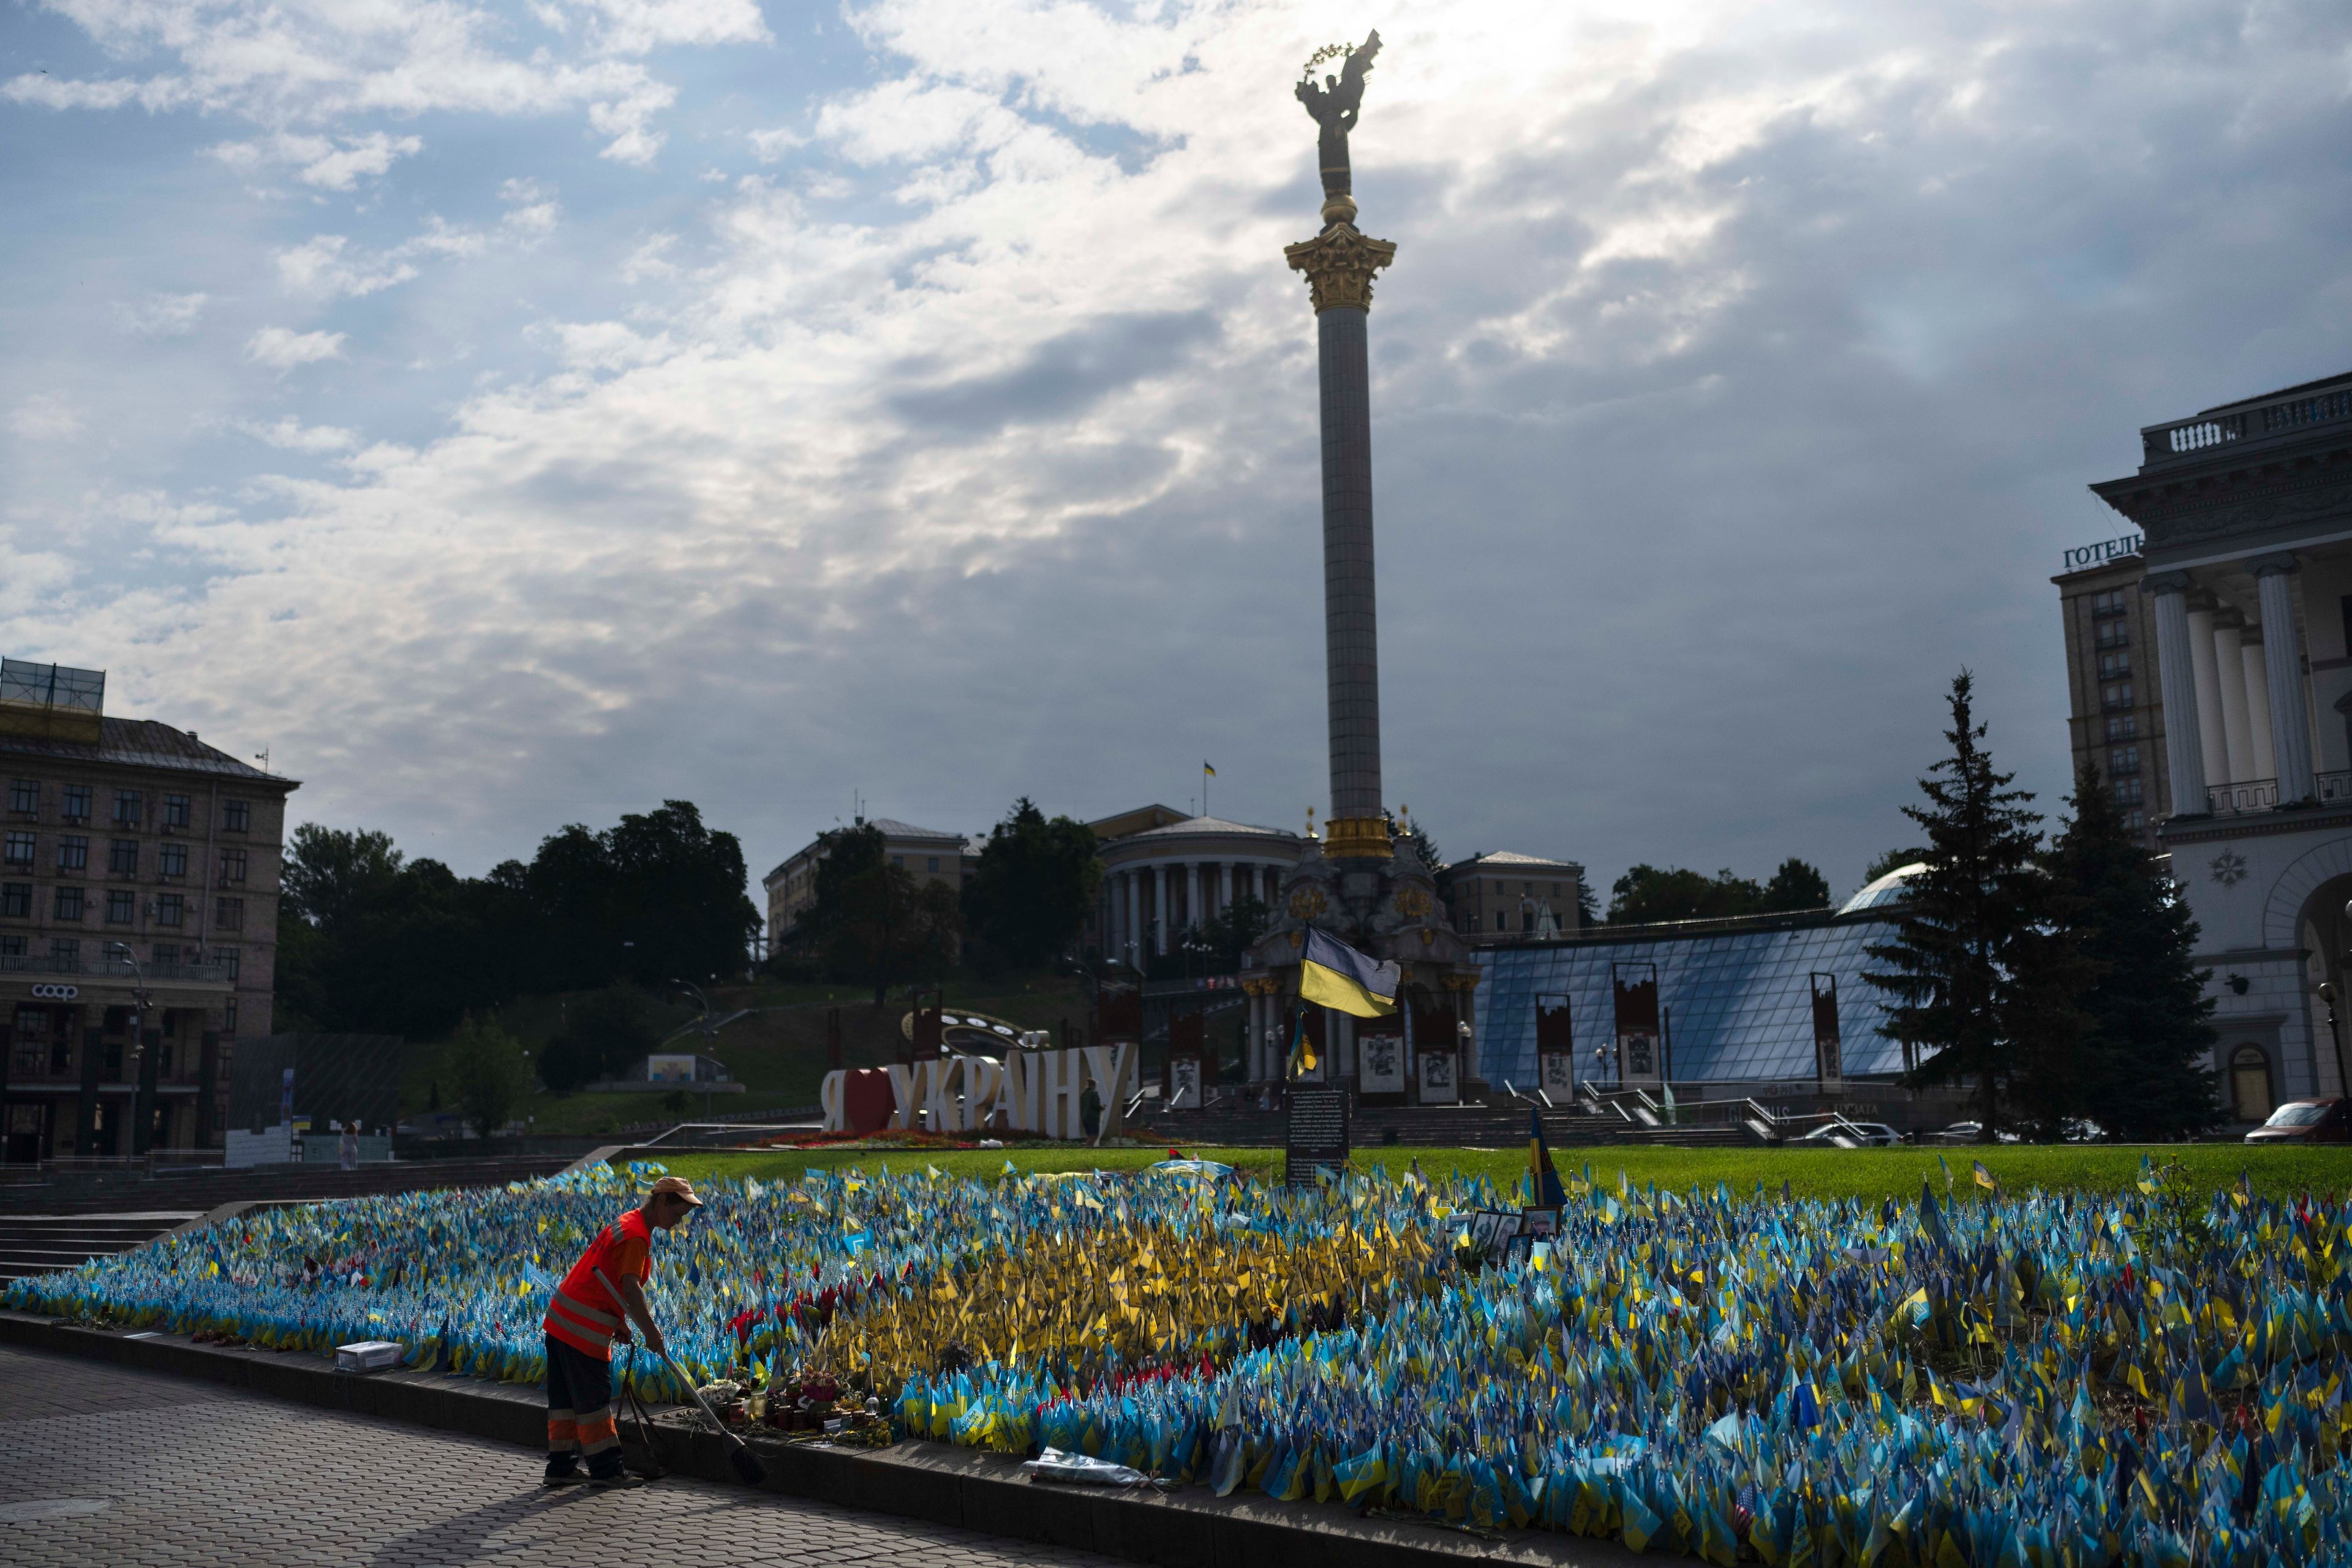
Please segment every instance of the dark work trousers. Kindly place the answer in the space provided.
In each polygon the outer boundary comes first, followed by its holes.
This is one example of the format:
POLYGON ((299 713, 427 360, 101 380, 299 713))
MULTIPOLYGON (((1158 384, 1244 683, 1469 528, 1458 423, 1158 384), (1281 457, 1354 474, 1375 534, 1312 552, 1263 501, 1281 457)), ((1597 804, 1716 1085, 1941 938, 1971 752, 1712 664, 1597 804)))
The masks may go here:
POLYGON ((612 1363, 606 1360, 590 1356, 550 1334, 546 1337, 549 1469, 551 1474, 567 1473, 584 1456, 590 1475, 607 1478, 620 1474, 623 1468, 613 1396, 612 1363))

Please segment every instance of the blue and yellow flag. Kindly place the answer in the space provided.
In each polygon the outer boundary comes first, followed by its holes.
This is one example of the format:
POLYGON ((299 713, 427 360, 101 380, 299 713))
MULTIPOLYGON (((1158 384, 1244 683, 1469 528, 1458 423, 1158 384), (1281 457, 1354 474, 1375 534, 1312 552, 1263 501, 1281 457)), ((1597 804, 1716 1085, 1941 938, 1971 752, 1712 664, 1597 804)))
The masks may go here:
POLYGON ((1563 1184, 1553 1162, 1541 1124, 1539 1111, 1531 1108, 1530 1161, 1534 1206, 1559 1207, 1566 1203, 1563 1184))
POLYGON ((1305 1008, 1302 1005, 1297 1010, 1286 1072, 1289 1078, 1296 1079, 1318 1068, 1319 1059, 1306 1028, 1307 1016, 1305 1008))
POLYGON ((1309 927, 1306 933, 1300 991, 1303 1001, 1317 1003, 1359 1016, 1379 1016, 1395 1014, 1400 968, 1395 963, 1381 963, 1319 930, 1309 927))

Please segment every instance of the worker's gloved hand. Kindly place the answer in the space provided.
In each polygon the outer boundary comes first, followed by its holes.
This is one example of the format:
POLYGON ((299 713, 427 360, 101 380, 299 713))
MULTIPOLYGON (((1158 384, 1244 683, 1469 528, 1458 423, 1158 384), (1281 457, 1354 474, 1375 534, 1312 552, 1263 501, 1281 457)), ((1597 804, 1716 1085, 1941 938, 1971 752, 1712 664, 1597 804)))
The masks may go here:
POLYGON ((625 1321, 614 1331, 614 1342, 620 1344, 629 1344, 634 1342, 634 1337, 625 1321))

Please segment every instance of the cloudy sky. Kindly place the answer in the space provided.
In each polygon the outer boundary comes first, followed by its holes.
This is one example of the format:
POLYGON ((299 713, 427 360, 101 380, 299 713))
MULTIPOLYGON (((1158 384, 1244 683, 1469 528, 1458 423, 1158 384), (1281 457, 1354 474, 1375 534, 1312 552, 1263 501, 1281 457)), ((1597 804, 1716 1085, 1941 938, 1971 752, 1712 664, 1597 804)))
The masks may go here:
POLYGON ((743 837, 756 874, 852 808, 977 831, 1021 793, 1078 816, 1193 797, 1209 758, 1216 814, 1293 826, 1326 798, 1313 318, 1279 250, 1315 227, 1314 130, 1289 89, 1316 47, 1377 25, 1385 41, 1354 149, 1363 228, 1400 245, 1371 317, 1387 790, 1454 853, 1505 847, 1583 858, 1602 886, 1637 858, 1761 873, 1800 853, 1844 888, 1895 842, 1956 668, 1978 670, 1996 753, 2054 805, 2066 782, 2063 662, 2050 577, 2063 548, 2125 531, 2083 489, 2134 465, 2137 426, 2352 364, 2352 16, 2338 0, 1518 5, 992 0, 15 0, 0 12, 0 649, 109 669, 110 711, 170 721, 302 779, 301 816, 391 829, 406 847, 478 872, 553 828, 685 796, 743 837))

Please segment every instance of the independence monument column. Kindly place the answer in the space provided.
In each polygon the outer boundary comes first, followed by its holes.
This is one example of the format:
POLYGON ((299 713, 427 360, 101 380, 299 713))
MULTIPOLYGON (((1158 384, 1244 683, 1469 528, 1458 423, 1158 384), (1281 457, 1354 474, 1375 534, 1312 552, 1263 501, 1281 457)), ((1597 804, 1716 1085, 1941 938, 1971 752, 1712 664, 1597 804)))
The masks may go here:
POLYGON ((1322 451, 1328 731, 1331 796, 1325 854, 1332 859, 1387 858, 1392 853, 1381 795, 1366 329, 1373 273, 1393 260, 1394 244, 1367 237, 1355 228, 1348 139, 1359 118, 1366 76, 1381 45, 1375 31, 1360 48, 1328 46, 1309 61, 1296 94, 1318 124, 1323 228, 1314 239, 1285 247, 1289 267, 1306 273, 1318 329, 1322 451), (1314 67, 1345 52, 1340 76, 1315 83, 1314 67))

